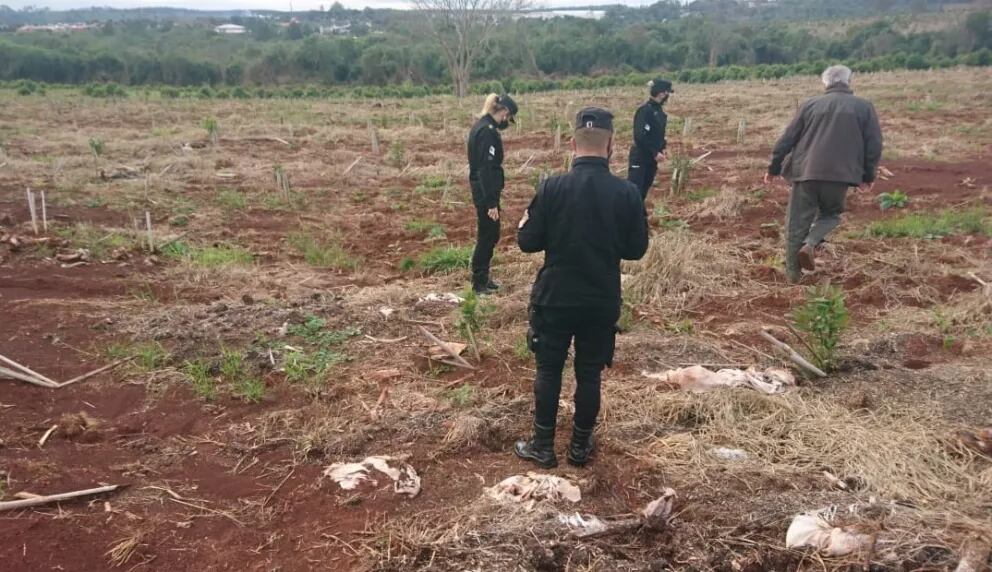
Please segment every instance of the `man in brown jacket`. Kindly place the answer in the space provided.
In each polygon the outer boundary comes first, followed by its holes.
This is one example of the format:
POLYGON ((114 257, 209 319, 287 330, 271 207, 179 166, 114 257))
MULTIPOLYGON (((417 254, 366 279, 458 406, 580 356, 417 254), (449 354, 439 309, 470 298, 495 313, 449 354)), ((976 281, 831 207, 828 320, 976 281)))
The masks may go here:
POLYGON ((872 190, 882 153, 883 141, 876 111, 870 101, 854 96, 851 86, 851 69, 839 65, 828 68, 821 77, 827 92, 806 101, 775 146, 765 182, 770 185, 773 177, 781 176, 792 183, 786 226, 786 274, 790 282, 797 283, 801 278, 801 268, 810 271, 815 269, 814 251, 840 223, 840 215, 844 212, 846 195, 849 186, 872 190))

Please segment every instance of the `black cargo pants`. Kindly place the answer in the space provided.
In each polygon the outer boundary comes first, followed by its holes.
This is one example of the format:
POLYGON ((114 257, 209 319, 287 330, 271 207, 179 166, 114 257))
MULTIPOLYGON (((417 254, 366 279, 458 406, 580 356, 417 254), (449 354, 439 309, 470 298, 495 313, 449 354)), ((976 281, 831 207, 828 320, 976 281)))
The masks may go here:
POLYGON ((658 166, 656 161, 652 160, 647 160, 639 156, 632 156, 629 158, 628 177, 628 181, 634 183, 641 193, 642 199, 646 200, 647 195, 654 182, 656 175, 658 166))
POLYGON ((616 324, 620 313, 619 309, 587 307, 555 307, 531 306, 530 314, 529 346, 535 355, 537 372, 534 386, 535 400, 535 423, 543 427, 555 427, 560 396, 562 373, 573 337, 575 344, 574 366, 576 379, 574 424, 577 428, 590 430, 594 428, 600 408, 601 373, 604 367, 612 366, 615 346, 616 324))
POLYGON ((500 221, 495 221, 489 217, 487 207, 476 205, 477 221, 477 240, 471 261, 472 279, 472 285, 476 288, 481 288, 486 286, 490 280, 490 267, 494 250, 500 238, 501 230, 500 221))

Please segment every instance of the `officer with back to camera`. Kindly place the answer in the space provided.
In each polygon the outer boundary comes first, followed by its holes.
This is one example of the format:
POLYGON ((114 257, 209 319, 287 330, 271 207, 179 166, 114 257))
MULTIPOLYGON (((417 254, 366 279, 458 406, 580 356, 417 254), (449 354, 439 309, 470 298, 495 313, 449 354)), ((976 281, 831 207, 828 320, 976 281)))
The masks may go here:
POLYGON ((637 186, 644 201, 654 181, 659 164, 665 160, 667 117, 662 107, 674 92, 672 82, 658 78, 648 83, 650 99, 638 109, 634 117, 633 138, 634 142, 630 150, 629 159, 628 180, 637 186))
POLYGON ((544 252, 544 263, 539 272, 531 294, 529 344, 536 358, 535 411, 532 439, 517 442, 514 453, 547 469, 557 465, 554 442, 563 368, 573 339, 575 346, 574 363, 576 383, 572 439, 566 456, 571 464, 581 466, 588 462, 594 447, 592 436, 600 408, 601 370, 612 365, 617 321, 621 310, 620 260, 640 260, 648 246, 648 225, 643 200, 634 185, 614 176, 608 167, 613 145, 613 115, 605 109, 590 107, 578 112, 572 145, 574 156, 571 172, 544 180, 518 227, 518 245, 526 253, 544 252))

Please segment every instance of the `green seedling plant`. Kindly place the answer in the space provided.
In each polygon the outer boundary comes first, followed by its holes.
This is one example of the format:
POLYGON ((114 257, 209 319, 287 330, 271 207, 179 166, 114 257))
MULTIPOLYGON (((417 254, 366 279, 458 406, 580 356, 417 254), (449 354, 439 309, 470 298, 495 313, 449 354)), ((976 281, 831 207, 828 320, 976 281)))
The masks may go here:
POLYGON ((849 315, 845 302, 845 295, 841 288, 827 284, 808 288, 805 302, 792 313, 795 329, 805 335, 802 339, 811 359, 816 366, 827 372, 834 370, 837 362, 837 348, 842 334, 848 325, 849 315))
POLYGON ((480 352, 477 342, 477 335, 481 330, 492 311, 492 306, 484 302, 475 292, 472 288, 467 288, 462 294, 462 300, 459 304, 459 316, 456 323, 457 328, 464 339, 469 342, 478 360, 480 352))
POLYGON ((217 146, 219 142, 219 122, 214 118, 205 118, 202 123, 203 128, 207 131, 208 136, 212 145, 217 146))
POLYGON ((390 144, 387 156, 387 161, 389 165, 398 168, 406 167, 405 148, 402 142, 394 142, 390 144))
POLYGON ((691 180, 692 172, 695 166, 694 160, 681 152, 675 152, 670 159, 670 163, 672 174, 670 192, 674 195, 682 195, 687 189, 691 180))
POLYGON ((886 210, 894 208, 905 208, 909 202, 909 197, 903 192, 899 190, 891 192, 881 193, 878 197, 881 210, 886 210))
POLYGON ((89 147, 94 160, 94 168, 97 176, 100 176, 99 162, 100 158, 104 153, 105 149, 105 145, 103 140, 99 138, 89 138, 89 147))
POLYGON ((530 348, 529 339, 529 334, 525 333, 524 335, 518 337, 515 341, 513 347, 514 354, 520 361, 527 361, 531 359, 533 355, 533 353, 530 348))
POLYGON ((466 408, 472 405, 475 399, 475 391, 474 387, 468 384, 464 384, 459 387, 448 391, 447 396, 453 407, 460 409, 466 408))
POLYGON ((315 316, 310 316, 301 324, 295 324, 286 330, 288 334, 300 338, 309 348, 294 348, 285 355, 283 370, 288 382, 304 385, 309 393, 315 397, 319 395, 329 373, 333 367, 348 360, 348 355, 334 349, 360 333, 358 329, 350 328, 339 330, 326 330, 326 320, 315 316))

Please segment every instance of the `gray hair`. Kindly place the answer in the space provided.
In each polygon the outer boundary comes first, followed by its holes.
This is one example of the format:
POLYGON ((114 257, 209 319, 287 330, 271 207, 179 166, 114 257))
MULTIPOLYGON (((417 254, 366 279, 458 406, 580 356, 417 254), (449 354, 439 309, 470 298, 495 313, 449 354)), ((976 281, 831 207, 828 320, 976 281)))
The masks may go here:
POLYGON ((851 69, 843 65, 835 65, 827 68, 823 73, 821 77, 823 84, 828 87, 835 84, 842 84, 849 85, 853 73, 851 69))

